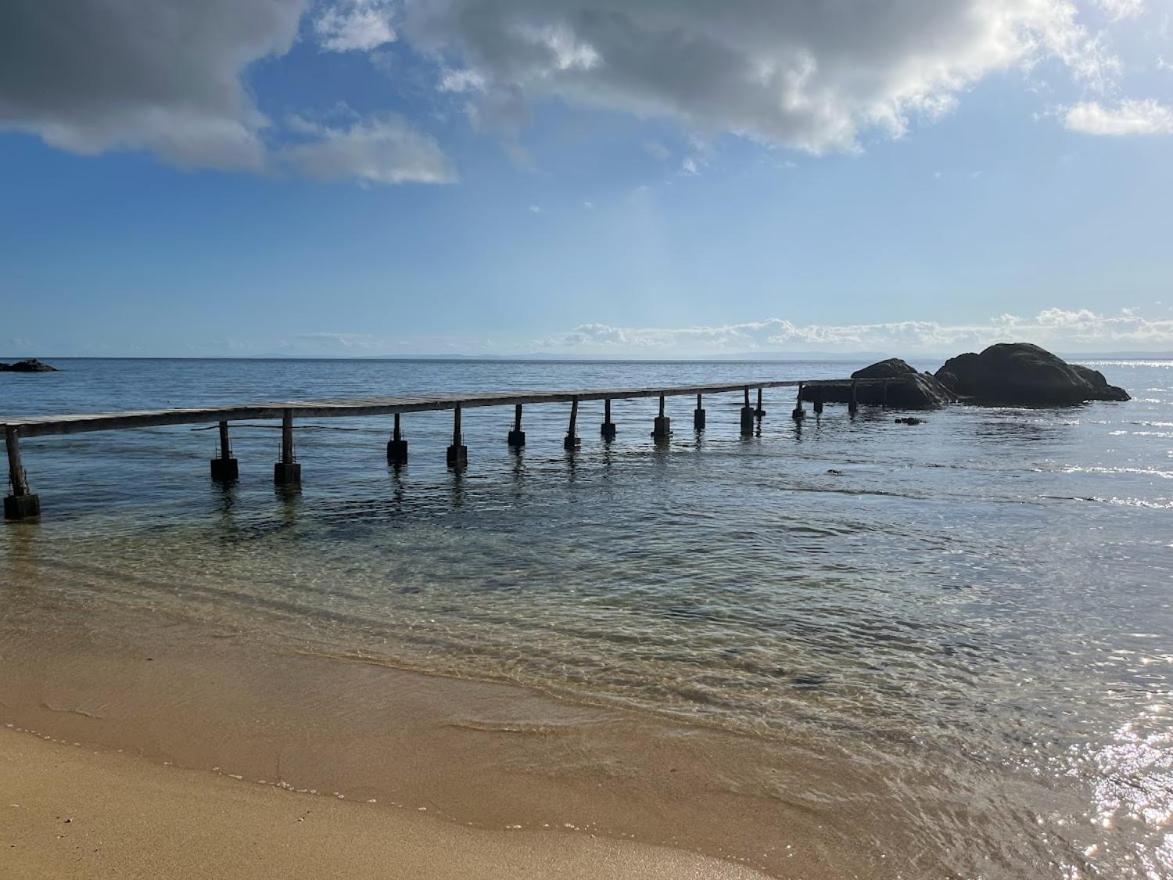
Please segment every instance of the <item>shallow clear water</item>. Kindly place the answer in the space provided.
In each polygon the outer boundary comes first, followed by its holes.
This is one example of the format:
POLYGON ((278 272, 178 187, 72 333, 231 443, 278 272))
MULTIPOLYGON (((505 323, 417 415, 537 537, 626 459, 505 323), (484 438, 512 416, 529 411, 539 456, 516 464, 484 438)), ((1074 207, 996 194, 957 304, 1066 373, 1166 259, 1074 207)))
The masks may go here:
MULTIPOLYGON (((207 479, 216 432, 182 427, 25 440, 25 462, 46 517, 0 529, 0 582, 12 585, 33 573, 56 573, 71 596, 109 614, 122 605, 155 607, 317 643, 324 652, 363 652, 426 670, 519 681, 588 700, 612 702, 811 747, 883 781, 882 808, 964 876, 1015 876, 1015 866, 1048 864, 1056 877, 1165 877, 1173 872, 1173 362, 1110 362, 1095 365, 1136 399, 1051 411, 954 407, 913 428, 894 424, 892 412, 834 408, 796 428, 790 393, 768 392, 760 438, 738 438, 738 395, 713 396, 703 439, 691 431, 691 398, 668 399, 676 434, 669 449, 652 448, 653 399, 614 404, 619 439, 608 447, 598 441, 599 403, 579 412, 580 452, 562 452, 567 406, 527 407, 525 451, 515 456, 504 444, 512 409, 467 410, 463 421, 471 468, 458 477, 443 467, 451 414, 405 415, 411 465, 396 473, 384 461, 390 419, 327 420, 298 425, 303 491, 278 494, 270 481, 280 435, 273 424, 233 427, 242 481, 226 491, 207 479)), ((437 391, 606 387, 844 376, 860 364, 606 363, 66 360, 59 374, 0 376, 0 415, 437 391)), ((790 797, 765 767, 745 769, 759 791, 790 797)), ((805 793, 811 804, 877 794, 843 791, 805 793)))

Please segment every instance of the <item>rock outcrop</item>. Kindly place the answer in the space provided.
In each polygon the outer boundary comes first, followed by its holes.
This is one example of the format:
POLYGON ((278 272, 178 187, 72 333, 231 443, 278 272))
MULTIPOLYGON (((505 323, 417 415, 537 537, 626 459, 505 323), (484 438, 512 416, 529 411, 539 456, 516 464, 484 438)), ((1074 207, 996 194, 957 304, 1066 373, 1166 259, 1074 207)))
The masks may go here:
POLYGON ((1057 406, 1074 405, 1093 400, 1121 401, 1131 399, 1123 389, 1109 385, 1102 374, 1089 368, 1069 364, 1057 356, 1035 345, 1027 343, 1004 343, 991 346, 979 354, 967 353, 950 359, 936 372, 935 377, 950 393, 967 402, 986 405, 1057 406))
MULTIPOLYGON (((934 409, 951 403, 955 397, 930 373, 921 373, 901 359, 890 358, 853 372, 852 379, 889 379, 886 392, 882 385, 869 383, 857 386, 857 402, 861 405, 877 405, 884 403, 894 409, 934 409)), ((802 400, 813 401, 820 398, 827 403, 845 403, 850 401, 851 393, 850 385, 805 386, 803 390, 802 400)))
POLYGON ((10 364, 0 363, 0 372, 38 373, 58 371, 55 367, 33 358, 23 360, 10 364))

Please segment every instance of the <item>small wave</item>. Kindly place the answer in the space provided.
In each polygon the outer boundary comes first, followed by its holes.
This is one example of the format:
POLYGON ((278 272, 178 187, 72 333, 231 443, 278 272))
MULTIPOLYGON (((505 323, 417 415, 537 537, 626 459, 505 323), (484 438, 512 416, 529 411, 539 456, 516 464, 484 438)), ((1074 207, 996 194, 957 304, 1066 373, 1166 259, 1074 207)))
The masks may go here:
POLYGON ((1097 498, 1093 500, 1110 504, 1148 509, 1173 509, 1173 500, 1162 499, 1152 500, 1133 498, 1125 498, 1113 497, 1111 498, 1097 498))
POLYGON ((1077 466, 1073 465, 1061 468, 1061 473, 1082 473, 1107 475, 1130 474, 1156 476, 1165 479, 1173 479, 1173 471, 1167 471, 1154 468, 1120 467, 1088 466, 1077 466))

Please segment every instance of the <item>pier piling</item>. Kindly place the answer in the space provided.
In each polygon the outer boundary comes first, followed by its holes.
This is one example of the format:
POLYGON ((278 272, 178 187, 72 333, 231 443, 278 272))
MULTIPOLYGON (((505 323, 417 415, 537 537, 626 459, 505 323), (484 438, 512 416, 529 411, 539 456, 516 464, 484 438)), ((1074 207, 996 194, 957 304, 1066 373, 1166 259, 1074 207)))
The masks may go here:
POLYGON ((822 387, 820 385, 814 389, 814 395, 813 410, 816 415, 821 415, 824 410, 824 399, 823 401, 824 392, 822 387))
POLYGON ((766 414, 763 405, 763 390, 760 385, 757 389, 755 416, 760 419, 766 414))
POLYGON ((654 420, 654 425, 651 437, 658 442, 664 442, 668 441, 671 435, 670 422, 670 418, 665 415, 665 395, 661 394, 659 398, 659 414, 654 420))
POLYGON ((402 438, 401 427, 401 417, 400 413, 395 413, 392 439, 387 443, 387 460, 390 465, 397 466, 405 465, 408 460, 408 442, 402 438))
POLYGON ((293 420, 292 409, 286 408, 282 414, 282 435, 281 458, 274 466, 274 481, 277 486, 293 487, 301 484, 301 466, 294 459, 293 420))
POLYGON ((805 413, 802 396, 804 387, 800 382, 798 389, 795 408, 792 413, 792 418, 797 422, 801 422, 805 417, 805 413))
POLYGON ((525 446, 526 435, 522 427, 523 406, 518 403, 515 407, 514 423, 512 430, 508 433, 507 442, 508 446, 514 449, 519 449, 525 446))
POLYGON ((615 439, 617 432, 616 425, 612 422, 611 411, 611 398, 604 399, 604 420, 601 426, 601 435, 604 440, 609 442, 615 439))
POLYGON ((14 426, 5 426, 5 439, 9 469, 9 481, 12 492, 4 498, 4 519, 9 520, 25 520, 40 517, 40 501, 38 495, 31 493, 21 459, 18 428, 14 426))
POLYGON ((447 449, 446 459, 448 468, 458 471, 464 470, 467 466, 468 461, 467 448, 462 441, 461 419, 462 415, 461 407, 458 403, 454 408, 453 442, 447 449))
POLYGON ((849 414, 853 417, 858 413, 858 388, 857 381, 853 379, 851 382, 849 406, 849 414))
POLYGON ((754 433, 754 412, 750 404, 750 393, 749 386, 744 386, 744 401, 743 406, 740 412, 740 432, 742 437, 752 437, 754 433))
POLYGON ((698 393, 696 401, 696 407, 694 411, 694 429, 698 432, 704 431, 706 424, 706 412, 702 405, 702 394, 698 393))
POLYGON ((228 483, 236 481, 239 477, 238 461, 231 455, 228 421, 222 420, 218 423, 219 435, 219 456, 210 462, 211 480, 222 483, 228 483))
POLYGON ((571 403, 571 408, 567 433, 564 439, 564 448, 568 451, 573 451, 581 445, 581 441, 576 432, 576 425, 579 402, 577 398, 574 398, 571 403))

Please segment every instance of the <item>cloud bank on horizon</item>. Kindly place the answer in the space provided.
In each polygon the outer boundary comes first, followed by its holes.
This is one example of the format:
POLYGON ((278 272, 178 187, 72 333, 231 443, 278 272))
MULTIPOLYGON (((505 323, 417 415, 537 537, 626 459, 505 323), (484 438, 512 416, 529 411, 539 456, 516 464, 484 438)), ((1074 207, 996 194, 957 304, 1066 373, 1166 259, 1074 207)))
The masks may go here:
POLYGON ((628 328, 597 324, 582 325, 569 332, 538 341, 537 351, 603 355, 629 351, 644 356, 668 355, 715 356, 734 354, 868 352, 914 355, 939 355, 979 349, 998 342, 1028 341, 1063 352, 1173 351, 1173 319, 1151 319, 1126 308, 1115 314, 1100 314, 1087 309, 1073 310, 1050 308, 1028 318, 1005 313, 985 323, 953 325, 931 321, 909 321, 839 325, 797 324, 783 318, 722 325, 675 328, 628 328))
POLYGON ((739 356, 794 357, 809 353, 823 355, 871 353, 909 357, 938 357, 982 349, 998 342, 1029 341, 1062 353, 1173 352, 1173 318, 1151 318, 1127 308, 1111 315, 1086 309, 1050 308, 1028 317, 1005 313, 982 323, 955 324, 933 321, 909 321, 845 324, 802 324, 779 318, 707 326, 667 327, 626 327, 592 323, 535 339, 493 343, 471 337, 453 336, 407 341, 364 332, 307 332, 279 340, 271 353, 289 356, 363 357, 427 355, 537 355, 616 358, 694 358, 739 356))
POLYGON ((1043 111, 1074 132, 1110 136, 1173 134, 1173 108, 1151 95, 1127 93, 1128 70, 1164 60, 1121 57, 1115 31, 1147 21, 1145 33, 1167 42, 1170 15, 1139 0, 843 0, 833 3, 767 0, 389 0, 61 0, 8 0, 0 11, 0 128, 31 133, 56 147, 88 155, 119 149, 144 149, 177 166, 290 173, 379 184, 454 182, 459 176, 427 122, 376 113, 336 126, 313 121, 312 111, 277 120, 264 113, 248 79, 251 71, 306 45, 321 53, 368 54, 375 62, 390 46, 408 52, 435 99, 463 111, 473 127, 510 141, 524 127, 533 103, 554 100, 647 118, 667 119, 702 137, 729 133, 761 144, 818 154, 858 150, 867 136, 897 137, 950 111, 971 86, 994 74, 1053 65, 1065 72, 1073 99, 1043 111))

